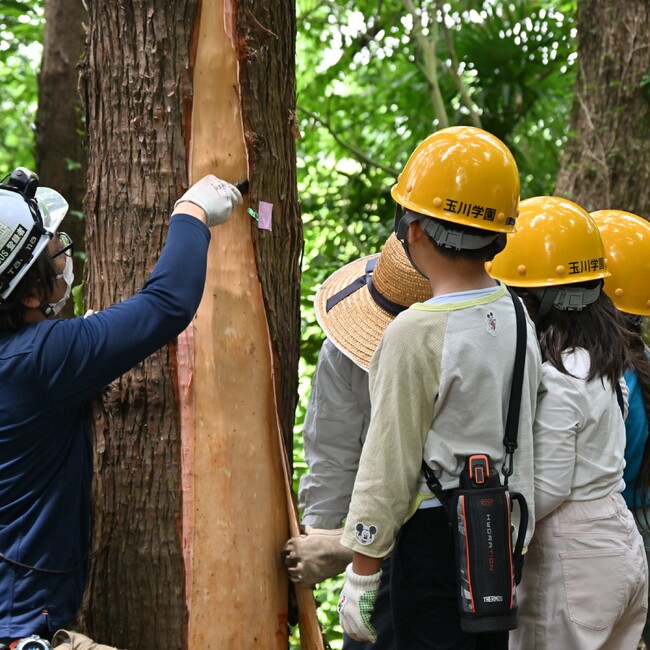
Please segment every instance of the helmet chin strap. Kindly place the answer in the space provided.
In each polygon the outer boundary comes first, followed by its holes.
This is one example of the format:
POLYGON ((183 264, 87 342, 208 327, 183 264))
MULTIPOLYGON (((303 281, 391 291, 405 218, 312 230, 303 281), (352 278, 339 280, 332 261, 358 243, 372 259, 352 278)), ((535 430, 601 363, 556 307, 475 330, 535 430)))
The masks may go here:
POLYGON ((596 286, 591 288, 583 287, 573 287, 569 285, 555 286, 537 289, 530 289, 531 293, 536 296, 540 301, 538 312, 540 321, 544 319, 550 312, 552 308, 562 311, 581 311, 588 305, 596 302, 601 292, 602 280, 596 286))
POLYGON ((643 323, 645 317, 643 315, 633 314, 625 312, 622 312, 626 321, 631 328, 636 328, 640 327, 643 323))
POLYGON ((550 287, 541 291, 541 296, 539 292, 535 294, 540 300, 538 311, 538 316, 540 321, 543 321, 550 312, 553 306, 554 299, 557 294, 557 289, 550 287))
POLYGON ((408 260, 419 274, 428 279, 428 278, 415 263, 410 254, 407 238, 408 238, 408 232, 411 224, 420 220, 420 216, 415 213, 409 212, 405 212, 403 207, 397 203, 395 217, 394 228, 397 239, 401 242, 408 260))

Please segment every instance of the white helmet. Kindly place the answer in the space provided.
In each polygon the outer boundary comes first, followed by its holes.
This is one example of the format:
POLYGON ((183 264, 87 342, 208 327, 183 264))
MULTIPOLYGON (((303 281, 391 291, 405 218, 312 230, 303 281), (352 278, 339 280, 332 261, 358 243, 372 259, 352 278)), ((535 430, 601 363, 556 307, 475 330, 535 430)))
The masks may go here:
POLYGON ((15 288, 28 270, 33 264, 56 232, 68 209, 68 203, 59 193, 49 188, 38 188, 38 175, 23 167, 19 167, 11 173, 8 182, 0 184, 0 300, 5 300, 15 288))

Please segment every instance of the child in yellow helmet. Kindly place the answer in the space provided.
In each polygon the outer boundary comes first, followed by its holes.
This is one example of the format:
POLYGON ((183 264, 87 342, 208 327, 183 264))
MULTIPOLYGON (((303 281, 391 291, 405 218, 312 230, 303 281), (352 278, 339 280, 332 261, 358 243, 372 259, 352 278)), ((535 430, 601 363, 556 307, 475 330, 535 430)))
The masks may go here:
MULTIPOLYGON (((480 452, 490 456, 500 472, 506 459, 503 438, 515 349, 515 308, 508 289, 488 276, 483 264, 502 248, 516 221, 520 179, 511 153, 501 141, 483 130, 470 127, 455 127, 432 134, 416 148, 391 193, 397 204, 396 231, 415 267, 430 281, 433 298, 401 312, 388 327, 370 363, 371 419, 341 543, 354 551, 339 602, 340 621, 347 634, 362 641, 375 639, 371 619, 380 579, 382 558, 391 553, 391 598, 396 648, 508 648, 508 631, 472 633, 461 630, 456 577, 455 553, 447 511, 426 485, 422 462, 435 474, 444 490, 457 488, 466 455, 480 452)), ((541 376, 541 360, 531 321, 523 325, 528 331, 517 450, 510 484, 532 501, 532 422, 541 376)))
POLYGON ((511 633, 510 648, 517 650, 579 650, 635 648, 645 621, 647 602, 647 564, 640 535, 622 496, 625 441, 623 414, 627 407, 623 375, 629 356, 627 331, 610 299, 602 290, 603 279, 609 276, 603 244, 596 225, 584 208, 561 197, 536 197, 521 202, 516 232, 510 235, 506 248, 488 267, 493 276, 517 288, 535 322, 543 356, 543 381, 547 390, 538 403, 533 429, 536 531, 528 549, 519 595, 519 627, 511 633))
MULTIPOLYGON (((370 421, 370 400, 368 378, 369 361, 388 324, 411 304, 428 299, 431 295, 430 283, 412 267, 395 235, 391 234, 380 253, 363 257, 347 264, 328 277, 318 291, 314 302, 316 317, 327 337, 322 345, 314 375, 303 430, 304 451, 309 472, 302 476, 298 495, 305 533, 287 540, 283 552, 290 579, 299 586, 310 588, 326 579, 339 575, 352 558, 352 551, 341 545, 342 523, 346 515, 362 449, 370 421)), ((394 650, 390 596, 390 557, 382 564, 382 577, 372 623, 377 633, 376 643, 359 642, 344 635, 342 650, 394 650)))

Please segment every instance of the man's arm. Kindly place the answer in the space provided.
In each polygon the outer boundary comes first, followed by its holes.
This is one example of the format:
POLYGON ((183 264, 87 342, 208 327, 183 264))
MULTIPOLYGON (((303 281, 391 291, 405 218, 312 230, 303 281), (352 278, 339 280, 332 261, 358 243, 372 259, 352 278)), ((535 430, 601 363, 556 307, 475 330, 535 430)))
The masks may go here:
POLYGON ((322 346, 312 383, 312 387, 303 429, 304 453, 310 471, 300 479, 299 501, 303 516, 303 524, 315 528, 338 529, 347 513, 362 449, 362 441, 366 433, 370 417, 370 404, 367 373, 357 366, 327 339, 322 346))

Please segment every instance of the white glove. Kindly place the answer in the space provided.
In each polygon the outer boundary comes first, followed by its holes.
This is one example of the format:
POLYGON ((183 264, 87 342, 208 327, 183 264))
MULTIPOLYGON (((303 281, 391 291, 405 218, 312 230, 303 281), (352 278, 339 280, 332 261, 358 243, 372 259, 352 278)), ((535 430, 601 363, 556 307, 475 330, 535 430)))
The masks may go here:
POLYGON ((200 207, 205 213, 208 227, 219 225, 227 221, 235 206, 241 205, 243 201, 241 193, 235 186, 212 175, 207 175, 190 187, 180 199, 175 203, 174 208, 181 202, 188 201, 200 207))
POLYGON ((371 623, 371 617, 374 611, 375 604, 378 594, 382 573, 381 568, 377 573, 366 576, 359 575, 354 572, 350 563, 346 569, 346 580, 342 589, 338 605, 338 609, 341 626, 347 635, 357 641, 376 642, 376 632, 371 623))
POLYGON ((336 576, 343 572, 348 564, 352 559, 353 551, 340 544, 343 529, 328 530, 306 527, 306 534, 289 539, 282 549, 289 576, 292 581, 300 586, 310 588, 328 578, 336 576))
POLYGON ((118 650, 116 647, 96 643, 88 637, 78 633, 65 630, 60 630, 55 633, 52 643, 53 650, 118 650))

